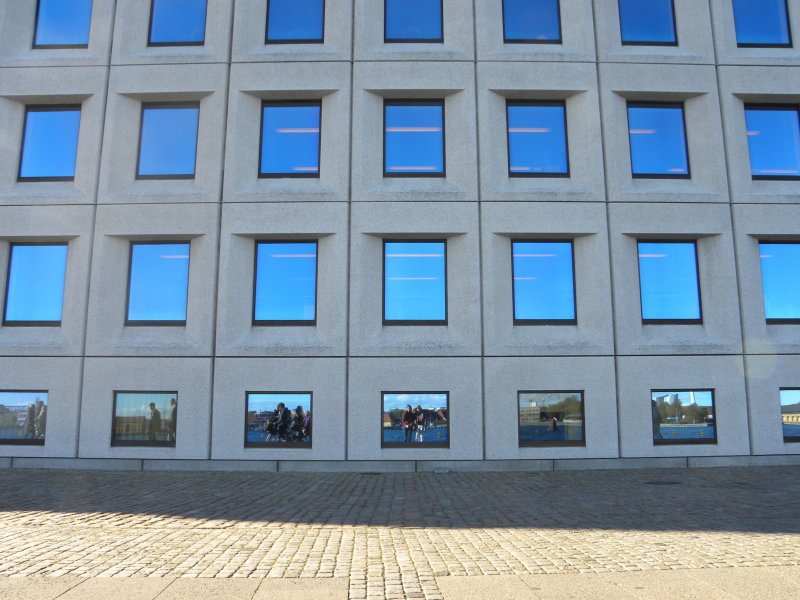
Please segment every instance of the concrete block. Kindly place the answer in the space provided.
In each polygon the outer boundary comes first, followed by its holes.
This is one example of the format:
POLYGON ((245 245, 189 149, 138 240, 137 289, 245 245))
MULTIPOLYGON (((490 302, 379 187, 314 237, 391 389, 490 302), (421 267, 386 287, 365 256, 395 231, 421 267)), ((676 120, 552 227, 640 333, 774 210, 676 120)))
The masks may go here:
POLYGON ((278 461, 278 472, 345 472, 362 473, 366 472, 397 473, 414 472, 416 464, 412 461, 278 461))
POLYGON ((553 470, 553 460, 486 460, 484 461, 417 461, 416 467, 418 472, 433 472, 442 471, 465 472, 477 471, 484 472, 507 471, 549 471, 553 470))
POLYGON ((17 469, 64 469, 87 470, 116 470, 137 471, 141 470, 142 465, 142 461, 138 459, 92 459, 70 458, 14 458, 12 464, 12 468, 17 469))
POLYGON ((687 468, 686 458, 680 457, 670 457, 666 458, 626 458, 592 459, 554 460, 554 470, 582 470, 605 469, 637 469, 660 468, 687 468))
POLYGON ((273 472, 277 471, 277 461, 248 461, 226 460, 153 460, 144 459, 142 470, 147 471, 246 471, 273 472))
POLYGON ((688 467, 693 468, 720 467, 747 467, 770 466, 800 465, 800 455, 770 455, 766 456, 729 456, 707 457, 688 457, 688 467))
POLYGON ((12 460, 11 458, 0 458, 0 469, 10 469, 12 460))

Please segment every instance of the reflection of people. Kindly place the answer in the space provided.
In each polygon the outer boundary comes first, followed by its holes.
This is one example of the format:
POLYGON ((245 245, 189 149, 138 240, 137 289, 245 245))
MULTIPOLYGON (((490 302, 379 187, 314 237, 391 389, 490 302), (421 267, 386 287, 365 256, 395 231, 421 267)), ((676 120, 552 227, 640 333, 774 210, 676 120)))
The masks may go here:
POLYGON ((551 420, 548 429, 550 431, 558 431, 558 422, 557 417, 553 416, 551 420))
POLYGON ((28 438, 29 434, 33 438, 35 438, 35 429, 36 407, 32 402, 27 408, 25 425, 24 434, 24 438, 28 438))
POLYGON ((311 438, 312 424, 312 417, 311 412, 307 412, 304 419, 303 423, 303 427, 302 440, 304 441, 308 440, 309 442, 311 438))
POLYGON ((422 443, 425 426, 424 422, 425 416, 423 409, 419 404, 414 410, 415 420, 415 426, 416 430, 415 435, 415 440, 422 443))
POLYGON ((157 440, 157 435, 160 431, 161 427, 161 417, 160 413, 156 408, 155 402, 150 402, 149 407, 151 412, 150 417, 150 421, 148 425, 148 440, 153 441, 157 440))
POLYGON ((35 438, 45 438, 47 408, 45 403, 41 400, 36 399, 36 404, 35 433, 35 438))
POLYGON ((171 409, 170 414, 170 420, 168 436, 168 440, 174 442, 176 441, 176 434, 177 412, 177 407, 176 398, 172 397, 174 398, 170 398, 170 405, 171 409))
POLYGON ((658 407, 655 401, 651 399, 651 405, 652 427, 653 439, 662 439, 660 427, 662 420, 658 407))
POLYGON ((291 421, 287 433, 287 441, 298 441, 302 440, 303 423, 305 419, 305 415, 302 406, 297 406, 291 415, 291 421))
POLYGON ((407 404, 405 410, 402 415, 401 421, 404 432, 404 442, 411 442, 412 440, 416 418, 413 410, 410 404, 407 404))

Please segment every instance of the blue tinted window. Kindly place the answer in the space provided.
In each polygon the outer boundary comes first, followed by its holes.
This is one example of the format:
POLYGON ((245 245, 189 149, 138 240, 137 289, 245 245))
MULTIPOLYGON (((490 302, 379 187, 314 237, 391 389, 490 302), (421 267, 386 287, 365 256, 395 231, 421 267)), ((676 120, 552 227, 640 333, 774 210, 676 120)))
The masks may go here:
POLYGON ((585 445, 584 426, 583 391, 555 391, 525 392, 519 391, 518 396, 518 437, 520 446, 574 445, 585 445))
POLYGON ((313 324, 316 318, 317 242, 261 242, 257 244, 254 313, 254 321, 281 321, 286 322, 301 321, 313 324))
POLYGON ((559 8, 559 0, 503 0, 504 38, 505 42, 543 42, 547 43, 560 42, 561 38, 559 8))
POLYGON ((509 103, 507 107, 508 123, 509 171, 510 176, 566 176, 568 172, 568 159, 566 133, 565 110, 564 104, 539 104, 509 103))
POLYGON ((383 406, 382 421, 382 447, 405 447, 422 444, 427 447, 434 446, 449 446, 449 392, 383 392, 382 397, 383 406))
POLYGON ((384 321, 446 321, 446 279, 445 242, 386 242, 384 246, 384 321))
POLYGON ((52 322, 56 324, 61 322, 67 257, 67 244, 43 245, 12 244, 10 254, 4 320, 6 322, 52 322))
POLYGON ((631 160, 633 176, 656 177, 689 177, 689 170, 683 113, 682 106, 654 106, 628 105, 628 116, 631 160))
POLYGON ((512 243, 513 263, 514 316, 515 321, 575 321, 575 303, 573 269, 572 242, 521 242, 512 243))
POLYGON ((196 154, 199 108, 198 104, 186 105, 143 105, 141 137, 138 170, 137 175, 141 178, 193 178, 195 171, 195 158, 196 154))
POLYGON ((800 442, 800 389, 780 389, 780 395, 781 417, 783 433, 784 442, 800 442))
POLYGON ((170 45, 174 44, 187 45, 202 45, 204 40, 206 17, 206 0, 153 0, 151 16, 149 44, 154 45, 170 45))
POLYGON ((690 320, 699 321, 701 317, 700 295, 696 257, 696 246, 694 242, 638 242, 638 249, 642 319, 646 322, 652 320, 690 320))
POLYGON ((740 46, 791 46, 791 39, 786 0, 733 0, 733 6, 737 43, 740 46))
POLYGON ((324 16, 324 0, 268 0, 266 42, 286 42, 295 43, 323 41, 324 16))
POLYGON ((390 42, 408 41, 413 42, 432 41, 437 42, 442 40, 442 0, 385 0, 385 41, 390 42))
POLYGON ((320 131, 321 107, 320 102, 299 102, 297 103, 267 103, 263 104, 261 153, 260 160, 260 177, 319 177, 320 131))
POLYGON ((38 4, 36 28, 33 47, 88 47, 92 5, 92 0, 39 0, 38 4))
POLYGON ((654 445, 716 443, 716 415, 713 390, 652 390, 650 403, 653 441, 654 445))
POLYGON ((312 392, 247 392, 246 397, 246 408, 245 447, 268 447, 272 445, 280 445, 287 442, 291 443, 296 447, 300 445, 310 448, 312 441, 312 392))
POLYGON ((761 242, 760 247, 760 257, 766 319, 770 320, 775 319, 783 319, 800 320, 800 243, 773 243, 761 242))
POLYGON ((746 125, 751 169, 751 173, 754 178, 772 178, 800 177, 800 121, 797 107, 748 108, 745 110, 746 125))
POLYGON ((19 179, 33 179, 38 178, 72 180, 74 176, 77 152, 80 117, 80 107, 27 107, 19 175, 19 179))
POLYGON ((138 321, 185 322, 187 303, 189 268, 190 245, 187 241, 178 243, 132 243, 131 248, 130 277, 127 321, 131 322, 138 321))
POLYGON ((444 144, 443 115, 444 107, 442 102, 425 103, 385 102, 385 123, 384 174, 391 176, 407 175, 416 176, 444 176, 444 144))
POLYGON ((669 45, 677 43, 673 4, 673 0, 619 0, 620 24, 623 44, 664 45, 669 45))

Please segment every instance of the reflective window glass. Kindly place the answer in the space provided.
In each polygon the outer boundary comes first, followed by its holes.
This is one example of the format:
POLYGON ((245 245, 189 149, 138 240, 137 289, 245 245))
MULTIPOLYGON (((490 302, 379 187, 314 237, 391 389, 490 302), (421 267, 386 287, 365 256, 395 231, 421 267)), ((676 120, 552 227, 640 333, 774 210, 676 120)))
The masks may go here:
POLYGON ((622 45, 673 45, 677 44, 673 0, 619 0, 619 10, 622 45))
POLYGON ((638 242, 638 252, 642 316, 643 322, 675 321, 680 322, 699 322, 701 318, 701 309, 699 283, 696 253, 696 246, 694 242, 655 242, 638 242))
POLYGON ((445 174, 444 143, 444 106, 442 101, 385 101, 384 176, 411 176, 415 177, 430 176, 441 177, 445 174))
POLYGON ((561 37, 559 7, 559 0, 503 0, 504 42, 509 43, 560 43, 561 37))
POLYGON ((56 180, 74 180, 80 120, 80 106, 29 106, 26 110, 19 175, 19 180, 35 180, 39 179, 56 180))
POLYGON ((202 45, 204 41, 206 20, 206 8, 207 0, 152 0, 149 42, 150 45, 202 45))
POLYGON ((746 126, 750 160, 751 174, 754 179, 779 179, 800 177, 800 115, 796 106, 746 106, 745 111, 746 126))
POLYGON ((759 246, 766 321, 778 322, 783 321, 800 321, 800 243, 779 243, 761 242, 759 246))
POLYGON ((281 102, 265 102, 262 108, 262 133, 259 177, 319 177, 321 103, 318 101, 285 103, 281 102))
POLYGON ((550 241, 542 242, 514 241, 512 245, 512 258, 514 305, 514 319, 517 323, 551 321, 567 323, 574 323, 576 319, 572 245, 572 241, 550 241))
POLYGON ((651 105, 628 103, 629 137, 633 177, 689 178, 688 154, 682 105, 651 105))
POLYGON ((38 0, 33 48, 88 47, 92 7, 92 0, 38 0))
POLYGON ((509 176, 567 176, 569 171, 566 132, 565 107, 564 103, 535 103, 514 101, 507 104, 509 176))
POLYGON ((714 392, 710 390, 651 390, 651 412, 653 443, 657 445, 678 444, 717 444, 716 417, 714 403, 714 392))
POLYGON ((140 146, 137 175, 141 179, 163 179, 194 178, 197 143, 199 112, 199 103, 171 103, 169 104, 145 104, 142 109, 140 146))
POLYGON ((131 243, 130 274, 127 319, 128 324, 144 324, 183 325, 186 320, 190 251, 190 242, 156 243, 131 243))
POLYGON ((316 316, 317 241, 308 242, 259 242, 256 246, 256 268, 255 281, 254 322, 258 324, 314 324, 316 316))
POLYGON ((585 446, 584 436, 583 391, 545 391, 529 392, 518 392, 518 438, 520 447, 561 445, 562 446, 585 446))
POLYGON ((442 324, 446 322, 446 262, 445 251, 446 245, 444 241, 384 241, 384 322, 388 324, 410 322, 442 324))
POLYGON ((319 43, 323 42, 325 0, 268 0, 268 8, 266 32, 266 43, 319 43))
POLYGON ((736 33, 737 45, 741 47, 778 46, 788 47, 792 45, 788 16, 788 9, 786 0, 732 0, 736 33))
POLYGON ((800 442, 800 389, 790 389, 780 389, 780 400, 783 437, 784 442, 800 442))
POLYGON ((10 250, 4 317, 4 324, 29 324, 57 325, 61 323, 68 249, 67 244, 12 244, 10 250))
POLYGON ((442 0, 385 0, 385 42, 441 42, 443 38, 442 0))
POLYGON ((382 447, 449 447, 449 394, 445 392, 383 392, 382 397, 383 410, 382 417, 382 447))
POLYGON ((161 391, 151 392, 115 391, 114 399, 111 446, 158 446, 175 447, 176 441, 178 406, 178 393, 161 391))
POLYGON ((0 391, 0 445, 6 444, 23 445, 43 445, 45 441, 48 397, 48 391, 0 391))
POLYGON ((246 396, 245 447, 267 447, 274 446, 311 448, 312 442, 312 392, 248 392, 246 396))

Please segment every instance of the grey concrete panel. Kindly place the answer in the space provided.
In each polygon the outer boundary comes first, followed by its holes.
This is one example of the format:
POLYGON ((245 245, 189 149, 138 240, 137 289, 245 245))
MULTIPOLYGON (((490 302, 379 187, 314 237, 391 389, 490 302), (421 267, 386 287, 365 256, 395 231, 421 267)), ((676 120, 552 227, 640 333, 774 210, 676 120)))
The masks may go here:
MULTIPOLYGON (((753 454, 764 455, 800 454, 800 443, 792 443, 784 442, 780 404, 780 388, 800 388, 800 355, 776 355, 766 343, 762 354, 745 355, 744 359, 748 396, 748 404, 753 454)), ((752 347, 756 342, 750 342, 752 347)))
POLYGON ((525 472, 540 471, 553 471, 553 460, 522 460, 504 460, 456 461, 444 460, 434 461, 428 460, 416 461, 417 472, 496 472, 521 471, 525 472))
POLYGON ((278 471, 283 472, 330 472, 363 473, 406 473, 415 472, 415 461, 406 461, 402 462, 377 460, 323 460, 291 461, 287 460, 278 462, 278 471))
POLYGON ((690 468, 701 468, 712 467, 716 468, 725 467, 756 467, 777 466, 800 465, 800 456, 785 455, 783 456, 731 456, 709 457, 688 457, 688 463, 690 468))
POLYGON ((10 469, 12 465, 12 460, 9 456, 8 458, 0 458, 0 469, 10 469))
POLYGON ((687 459, 682 457, 673 457, 669 458, 622 458, 600 459, 556 459, 554 462, 554 470, 594 470, 617 469, 647 469, 664 468, 671 469, 687 467, 687 459))
POLYGON ((174 460, 166 459, 160 460, 144 459, 142 467, 143 471, 235 471, 258 472, 277 472, 277 461, 262 461, 208 460, 174 460))
POLYGON ((141 471, 142 460, 136 459, 98 459, 76 458, 29 458, 19 457, 13 459, 13 463, 12 467, 15 469, 59 469, 82 470, 106 470, 129 471, 141 471))

